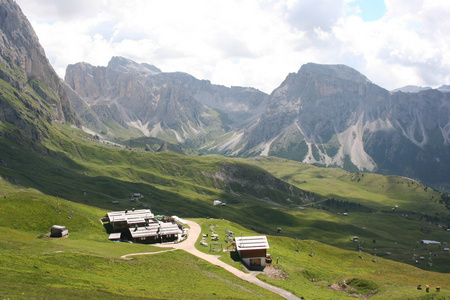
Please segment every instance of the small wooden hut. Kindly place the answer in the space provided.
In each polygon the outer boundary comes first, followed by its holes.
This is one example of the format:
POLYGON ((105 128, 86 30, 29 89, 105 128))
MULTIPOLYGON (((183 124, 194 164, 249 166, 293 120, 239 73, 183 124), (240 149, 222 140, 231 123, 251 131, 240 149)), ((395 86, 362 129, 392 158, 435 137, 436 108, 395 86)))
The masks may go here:
POLYGON ((266 253, 269 246, 266 236, 249 236, 245 237, 235 237, 236 249, 240 256, 243 262, 250 267, 261 267, 265 266, 266 262, 266 253))
POLYGON ((69 233, 65 226, 53 225, 50 230, 51 230, 51 237, 61 237, 68 236, 69 233))

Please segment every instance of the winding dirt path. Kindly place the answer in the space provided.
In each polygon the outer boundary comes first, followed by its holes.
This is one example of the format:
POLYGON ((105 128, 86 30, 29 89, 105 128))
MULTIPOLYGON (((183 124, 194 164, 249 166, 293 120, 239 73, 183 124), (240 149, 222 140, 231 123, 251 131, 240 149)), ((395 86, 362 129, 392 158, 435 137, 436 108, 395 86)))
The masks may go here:
MULTIPOLYGON (((260 280, 253 275, 248 273, 245 273, 231 266, 220 260, 219 260, 218 256, 203 253, 195 248, 195 244, 201 232, 201 227, 195 222, 191 221, 187 221, 190 228, 189 234, 187 239, 180 243, 176 244, 158 244, 154 246, 165 248, 173 248, 167 251, 177 250, 175 249, 183 250, 213 264, 223 268, 236 276, 241 279, 257 285, 263 288, 273 292, 289 300, 294 299, 298 300, 299 298, 293 294, 283 289, 274 286, 264 282, 260 280)), ((149 253, 139 253, 129 254, 122 257, 124 258, 134 255, 156 254, 162 252, 153 252, 149 253)))

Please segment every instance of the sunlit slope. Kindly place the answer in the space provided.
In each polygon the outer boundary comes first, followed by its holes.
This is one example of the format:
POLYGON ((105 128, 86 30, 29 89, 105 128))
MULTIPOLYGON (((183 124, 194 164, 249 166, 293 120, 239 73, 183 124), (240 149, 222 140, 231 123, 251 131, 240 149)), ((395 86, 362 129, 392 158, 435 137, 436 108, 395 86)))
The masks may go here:
MULTIPOLYGON (((163 251, 150 245, 111 242, 107 240, 108 234, 99 219, 108 211, 58 198, 46 196, 34 190, 13 186, 2 179, 0 183, 0 193, 8 196, 0 201, 1 236, 0 241, 0 292, 4 298, 45 298, 52 294, 53 298, 76 299, 97 299, 102 296, 111 299, 163 298, 204 299, 232 298, 247 299, 276 299, 280 297, 265 290, 241 280, 226 271, 181 251, 160 253, 146 256, 136 256, 131 259, 120 259, 123 254, 163 251), (67 226, 70 235, 66 238, 53 238, 43 237, 54 223, 67 226)), ((310 240, 302 240, 273 235, 269 235, 270 252, 273 259, 272 275, 258 275, 260 279, 290 291, 299 297, 307 299, 346 299, 352 294, 372 295, 373 299, 419 299, 427 294, 416 289, 417 284, 429 284, 432 288, 429 295, 437 299, 444 299, 450 296, 449 275, 431 272, 364 253, 343 250, 310 240), (345 280, 352 289, 345 291, 336 291, 345 280), (438 295, 434 288, 439 285, 442 291, 438 295)), ((235 235, 255 235, 255 232, 235 223, 225 220, 203 218, 194 220, 201 224, 204 233, 208 233, 212 224, 223 247, 231 245, 224 240, 226 230, 233 231, 235 235)), ((220 255, 224 261, 240 269, 241 265, 232 254, 213 252, 220 255)), ((210 254, 210 248, 198 245, 200 250, 210 254)))

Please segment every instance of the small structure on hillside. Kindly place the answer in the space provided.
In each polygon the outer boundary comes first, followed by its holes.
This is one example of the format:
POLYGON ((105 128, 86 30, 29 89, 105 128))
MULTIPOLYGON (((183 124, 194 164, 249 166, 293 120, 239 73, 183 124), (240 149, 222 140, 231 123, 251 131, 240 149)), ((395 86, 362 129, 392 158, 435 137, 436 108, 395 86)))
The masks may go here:
POLYGON ((266 261, 267 249, 269 249, 268 241, 266 236, 248 236, 246 237, 235 237, 235 241, 236 249, 239 255, 244 263, 251 268, 254 267, 263 267, 266 265, 266 261))
POLYGON ((131 203, 132 202, 134 202, 138 199, 144 198, 142 197, 144 196, 140 193, 133 193, 130 198, 131 203))
POLYGON ((51 230, 50 235, 50 237, 64 237, 69 235, 69 233, 65 226, 55 225, 53 225, 50 230, 51 230))
POLYGON ((435 244, 440 245, 441 243, 437 241, 431 240, 421 240, 421 244, 429 245, 430 244, 435 244))

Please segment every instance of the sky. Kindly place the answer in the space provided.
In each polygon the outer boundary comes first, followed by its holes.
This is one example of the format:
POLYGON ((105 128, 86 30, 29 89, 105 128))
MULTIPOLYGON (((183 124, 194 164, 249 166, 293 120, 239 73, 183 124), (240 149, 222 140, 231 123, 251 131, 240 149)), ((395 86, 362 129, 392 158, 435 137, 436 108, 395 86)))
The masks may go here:
POLYGON ((200 79, 207 79, 213 83, 228 86, 251 86, 269 94, 281 84, 289 73, 297 72, 303 64, 310 62, 325 64, 345 64, 359 71, 374 83, 389 90, 408 85, 439 87, 450 82, 450 1, 446 0, 222 0, 84 0, 71 1, 50 0, 16 0, 31 23, 54 69, 63 79, 67 65, 85 61, 95 66, 106 66, 112 56, 122 56, 138 62, 153 64, 164 72, 186 72, 200 79))

